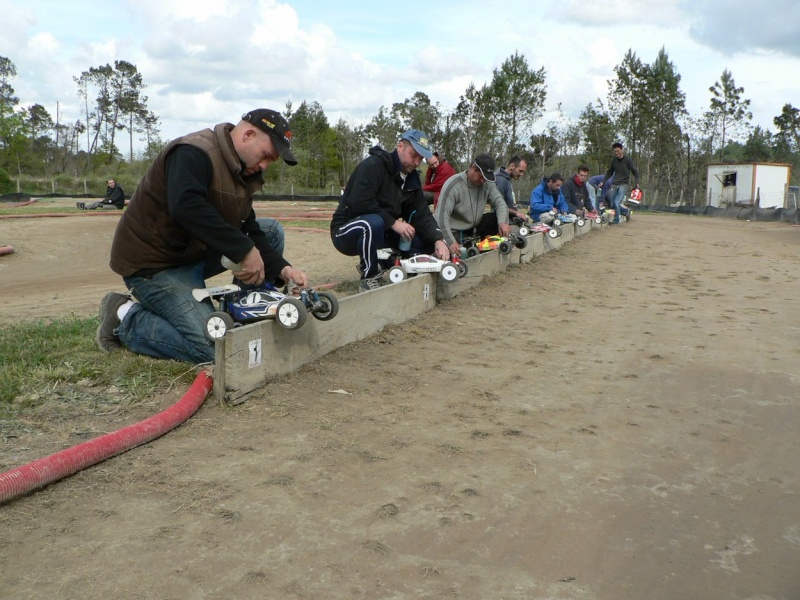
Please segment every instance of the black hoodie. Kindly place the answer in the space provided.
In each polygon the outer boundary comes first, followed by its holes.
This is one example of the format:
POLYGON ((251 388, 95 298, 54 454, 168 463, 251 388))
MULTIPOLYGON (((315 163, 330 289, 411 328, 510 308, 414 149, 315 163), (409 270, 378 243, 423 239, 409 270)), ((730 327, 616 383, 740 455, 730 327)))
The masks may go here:
POLYGON ((404 183, 401 173, 399 157, 396 149, 390 153, 378 146, 369 149, 369 156, 358 165, 350 178, 331 221, 331 234, 335 234, 344 224, 357 217, 367 214, 380 214, 387 231, 400 217, 411 224, 422 239, 430 245, 444 238, 436 222, 424 197, 419 174, 416 170, 407 175, 404 183))

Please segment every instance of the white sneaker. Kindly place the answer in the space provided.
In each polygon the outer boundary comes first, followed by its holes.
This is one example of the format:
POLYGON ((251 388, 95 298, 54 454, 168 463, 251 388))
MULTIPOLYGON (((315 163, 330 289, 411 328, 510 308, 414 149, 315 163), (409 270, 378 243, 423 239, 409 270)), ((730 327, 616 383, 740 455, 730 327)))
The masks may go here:
POLYGON ((380 288, 384 285, 383 272, 379 272, 376 276, 368 278, 362 278, 360 282, 360 291, 369 291, 380 288))

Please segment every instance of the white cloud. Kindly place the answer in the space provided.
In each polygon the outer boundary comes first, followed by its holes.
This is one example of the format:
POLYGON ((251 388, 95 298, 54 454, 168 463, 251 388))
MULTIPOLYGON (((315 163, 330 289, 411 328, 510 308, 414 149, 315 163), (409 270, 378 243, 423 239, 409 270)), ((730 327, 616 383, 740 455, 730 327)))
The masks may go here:
POLYGON ((686 9, 692 20, 690 31, 692 36, 698 43, 721 50, 727 54, 747 53, 756 49, 780 52, 789 56, 800 57, 800 4, 795 0, 772 0, 755 4, 749 0, 691 0, 686 5, 686 9))
POLYGON ((532 69, 546 68, 549 112, 560 102, 567 115, 576 118, 586 105, 607 95, 607 82, 630 47, 644 62, 652 62, 663 45, 681 76, 689 110, 697 114, 708 107, 708 88, 727 67, 751 99, 756 122, 769 127, 785 102, 799 103, 791 78, 800 68, 795 36, 787 36, 788 25, 799 23, 798 6, 787 0, 764 0, 755 20, 752 7, 739 0, 624 0, 570 0, 537 5, 538 10, 495 10, 488 20, 485 2, 440 0, 432 14, 430 3, 414 0, 404 4, 405 14, 389 8, 365 11, 359 3, 345 4, 319 0, 175 0, 73 0, 69 3, 0 0, 4 23, 0 52, 17 65, 19 75, 12 83, 24 106, 39 102, 54 115, 57 101, 66 120, 78 118, 82 112, 73 78, 90 67, 127 59, 142 73, 151 110, 161 117, 163 137, 168 138, 224 120, 235 120, 243 112, 259 105, 282 109, 288 100, 296 107, 304 100, 319 102, 333 124, 341 115, 367 121, 382 105, 388 107, 422 90, 445 110, 452 110, 471 81, 480 86, 491 81, 492 71, 516 51, 524 55, 532 69), (737 47, 732 51, 729 33, 736 23, 737 47))
POLYGON ((561 6, 554 6, 552 12, 548 13, 556 19, 560 17, 567 22, 586 25, 597 26, 628 24, 636 24, 637 28, 630 33, 635 34, 647 35, 647 25, 661 25, 679 20, 683 17, 680 0, 661 0, 657 2, 649 0, 570 0, 561 6))

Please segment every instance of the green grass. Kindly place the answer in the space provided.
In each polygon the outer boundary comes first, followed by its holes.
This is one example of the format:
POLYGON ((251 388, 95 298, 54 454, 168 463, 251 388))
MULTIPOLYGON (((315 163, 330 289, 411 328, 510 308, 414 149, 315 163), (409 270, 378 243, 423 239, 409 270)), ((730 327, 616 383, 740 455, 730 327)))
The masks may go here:
MULTIPOLYGON (((27 206, 19 207, 13 207, 0 203, 0 215, 28 215, 61 213, 66 214, 78 213, 79 212, 75 205, 70 206, 56 205, 50 203, 38 202, 27 206)), ((90 203, 94 200, 89 199, 86 203, 90 203)))
POLYGON ((136 402, 164 391, 177 382, 183 385, 191 384, 197 372, 193 366, 174 361, 157 360, 124 351, 109 354, 101 352, 95 344, 96 319, 74 319, 18 324, 5 327, 0 335, 0 418, 16 418, 52 399, 81 398, 100 404, 113 396, 113 402, 136 402), (114 395, 108 395, 107 390, 114 387, 114 395))
POLYGON ((330 220, 301 220, 279 219, 279 221, 283 227, 297 227, 321 229, 328 231, 330 228, 330 220))

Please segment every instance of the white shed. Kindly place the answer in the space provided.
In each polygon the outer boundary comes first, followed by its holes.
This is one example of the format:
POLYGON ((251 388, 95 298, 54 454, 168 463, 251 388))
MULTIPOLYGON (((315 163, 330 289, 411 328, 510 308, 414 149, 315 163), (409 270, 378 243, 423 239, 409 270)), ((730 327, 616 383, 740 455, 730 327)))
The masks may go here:
POLYGON ((730 164, 710 164, 707 168, 707 181, 706 196, 708 205, 717 207, 736 206, 753 206, 758 198, 760 208, 784 208, 791 175, 791 165, 781 163, 732 163, 730 164))

